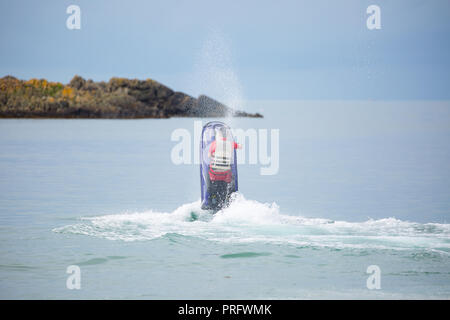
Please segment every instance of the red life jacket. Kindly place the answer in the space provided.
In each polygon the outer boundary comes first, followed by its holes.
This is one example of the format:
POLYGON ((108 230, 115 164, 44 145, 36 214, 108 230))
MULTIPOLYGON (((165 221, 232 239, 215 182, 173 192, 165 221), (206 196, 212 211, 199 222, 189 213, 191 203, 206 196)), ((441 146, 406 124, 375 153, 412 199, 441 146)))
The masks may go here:
POLYGON ((232 172, 233 171, 229 170, 225 172, 215 172, 210 166, 209 171, 209 176, 211 181, 225 181, 226 183, 230 183, 232 178, 232 172))

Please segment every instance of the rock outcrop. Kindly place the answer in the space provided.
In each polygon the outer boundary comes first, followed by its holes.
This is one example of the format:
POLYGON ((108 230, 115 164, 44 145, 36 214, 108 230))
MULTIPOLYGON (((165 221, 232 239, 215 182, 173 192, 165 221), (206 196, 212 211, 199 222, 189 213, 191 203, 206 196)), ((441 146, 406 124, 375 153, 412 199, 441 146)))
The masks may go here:
POLYGON ((143 80, 119 78, 112 78, 107 82, 96 82, 76 76, 66 85, 56 82, 50 82, 44 79, 19 80, 11 76, 7 76, 0 79, 0 118, 138 118, 200 117, 223 117, 227 116, 246 117, 262 117, 259 113, 253 114, 234 110, 215 100, 204 95, 194 98, 184 93, 175 91, 151 79, 143 80))

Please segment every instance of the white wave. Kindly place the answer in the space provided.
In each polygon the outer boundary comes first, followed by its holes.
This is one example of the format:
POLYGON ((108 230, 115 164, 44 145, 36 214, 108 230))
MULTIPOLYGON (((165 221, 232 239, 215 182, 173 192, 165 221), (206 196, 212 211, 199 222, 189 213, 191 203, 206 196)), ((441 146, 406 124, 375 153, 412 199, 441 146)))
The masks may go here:
POLYGON ((262 203, 257 201, 245 199, 243 195, 237 193, 230 206, 218 212, 214 215, 200 208, 200 201, 184 204, 172 212, 163 212, 151 211, 116 214, 82 218, 79 223, 53 229, 54 232, 86 235, 114 240, 137 241, 157 239, 169 234, 178 234, 184 236, 191 236, 212 241, 229 242, 248 242, 284 243, 302 246, 345 248, 412 249, 423 248, 445 253, 450 252, 450 225, 433 223, 422 224, 390 218, 360 222, 333 221, 326 219, 301 217, 281 214, 278 205, 274 203, 262 203))

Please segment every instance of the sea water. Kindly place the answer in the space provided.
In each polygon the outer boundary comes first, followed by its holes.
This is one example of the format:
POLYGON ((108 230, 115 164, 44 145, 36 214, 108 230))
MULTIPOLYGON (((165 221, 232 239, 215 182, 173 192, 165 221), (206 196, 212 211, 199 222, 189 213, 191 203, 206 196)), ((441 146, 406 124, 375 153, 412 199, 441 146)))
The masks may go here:
MULTIPOLYGON (((200 209, 200 179, 198 164, 173 164, 171 152, 176 143, 169 138, 174 130, 183 128, 193 132, 194 122, 213 120, 184 118, 136 120, 0 120, 0 298, 5 299, 393 299, 450 299, 450 102, 255 101, 247 103, 246 110, 264 113, 264 119, 225 119, 233 128, 279 130, 279 171, 272 175, 260 175, 262 163, 239 165, 239 192, 230 206, 214 215, 200 209), (67 267, 77 265, 80 271, 80 289, 69 289, 67 267), (379 267, 379 288, 371 289, 367 285, 369 265, 379 267)), ((237 141, 244 145, 242 152, 248 152, 248 141, 237 141)))

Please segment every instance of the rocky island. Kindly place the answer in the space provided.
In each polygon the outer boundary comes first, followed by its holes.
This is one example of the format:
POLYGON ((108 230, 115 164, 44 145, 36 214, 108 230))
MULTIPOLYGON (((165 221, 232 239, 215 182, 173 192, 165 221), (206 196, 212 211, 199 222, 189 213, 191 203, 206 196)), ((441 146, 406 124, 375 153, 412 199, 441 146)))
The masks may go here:
POLYGON ((223 104, 205 95, 200 95, 197 99, 184 93, 175 91, 151 79, 144 80, 120 78, 112 78, 107 82, 96 82, 76 76, 66 85, 59 82, 52 82, 42 79, 20 80, 11 76, 0 77, 0 118, 99 118, 122 119, 152 118, 189 117, 224 117, 228 116, 241 117, 262 117, 260 113, 253 114, 231 109, 223 104))

